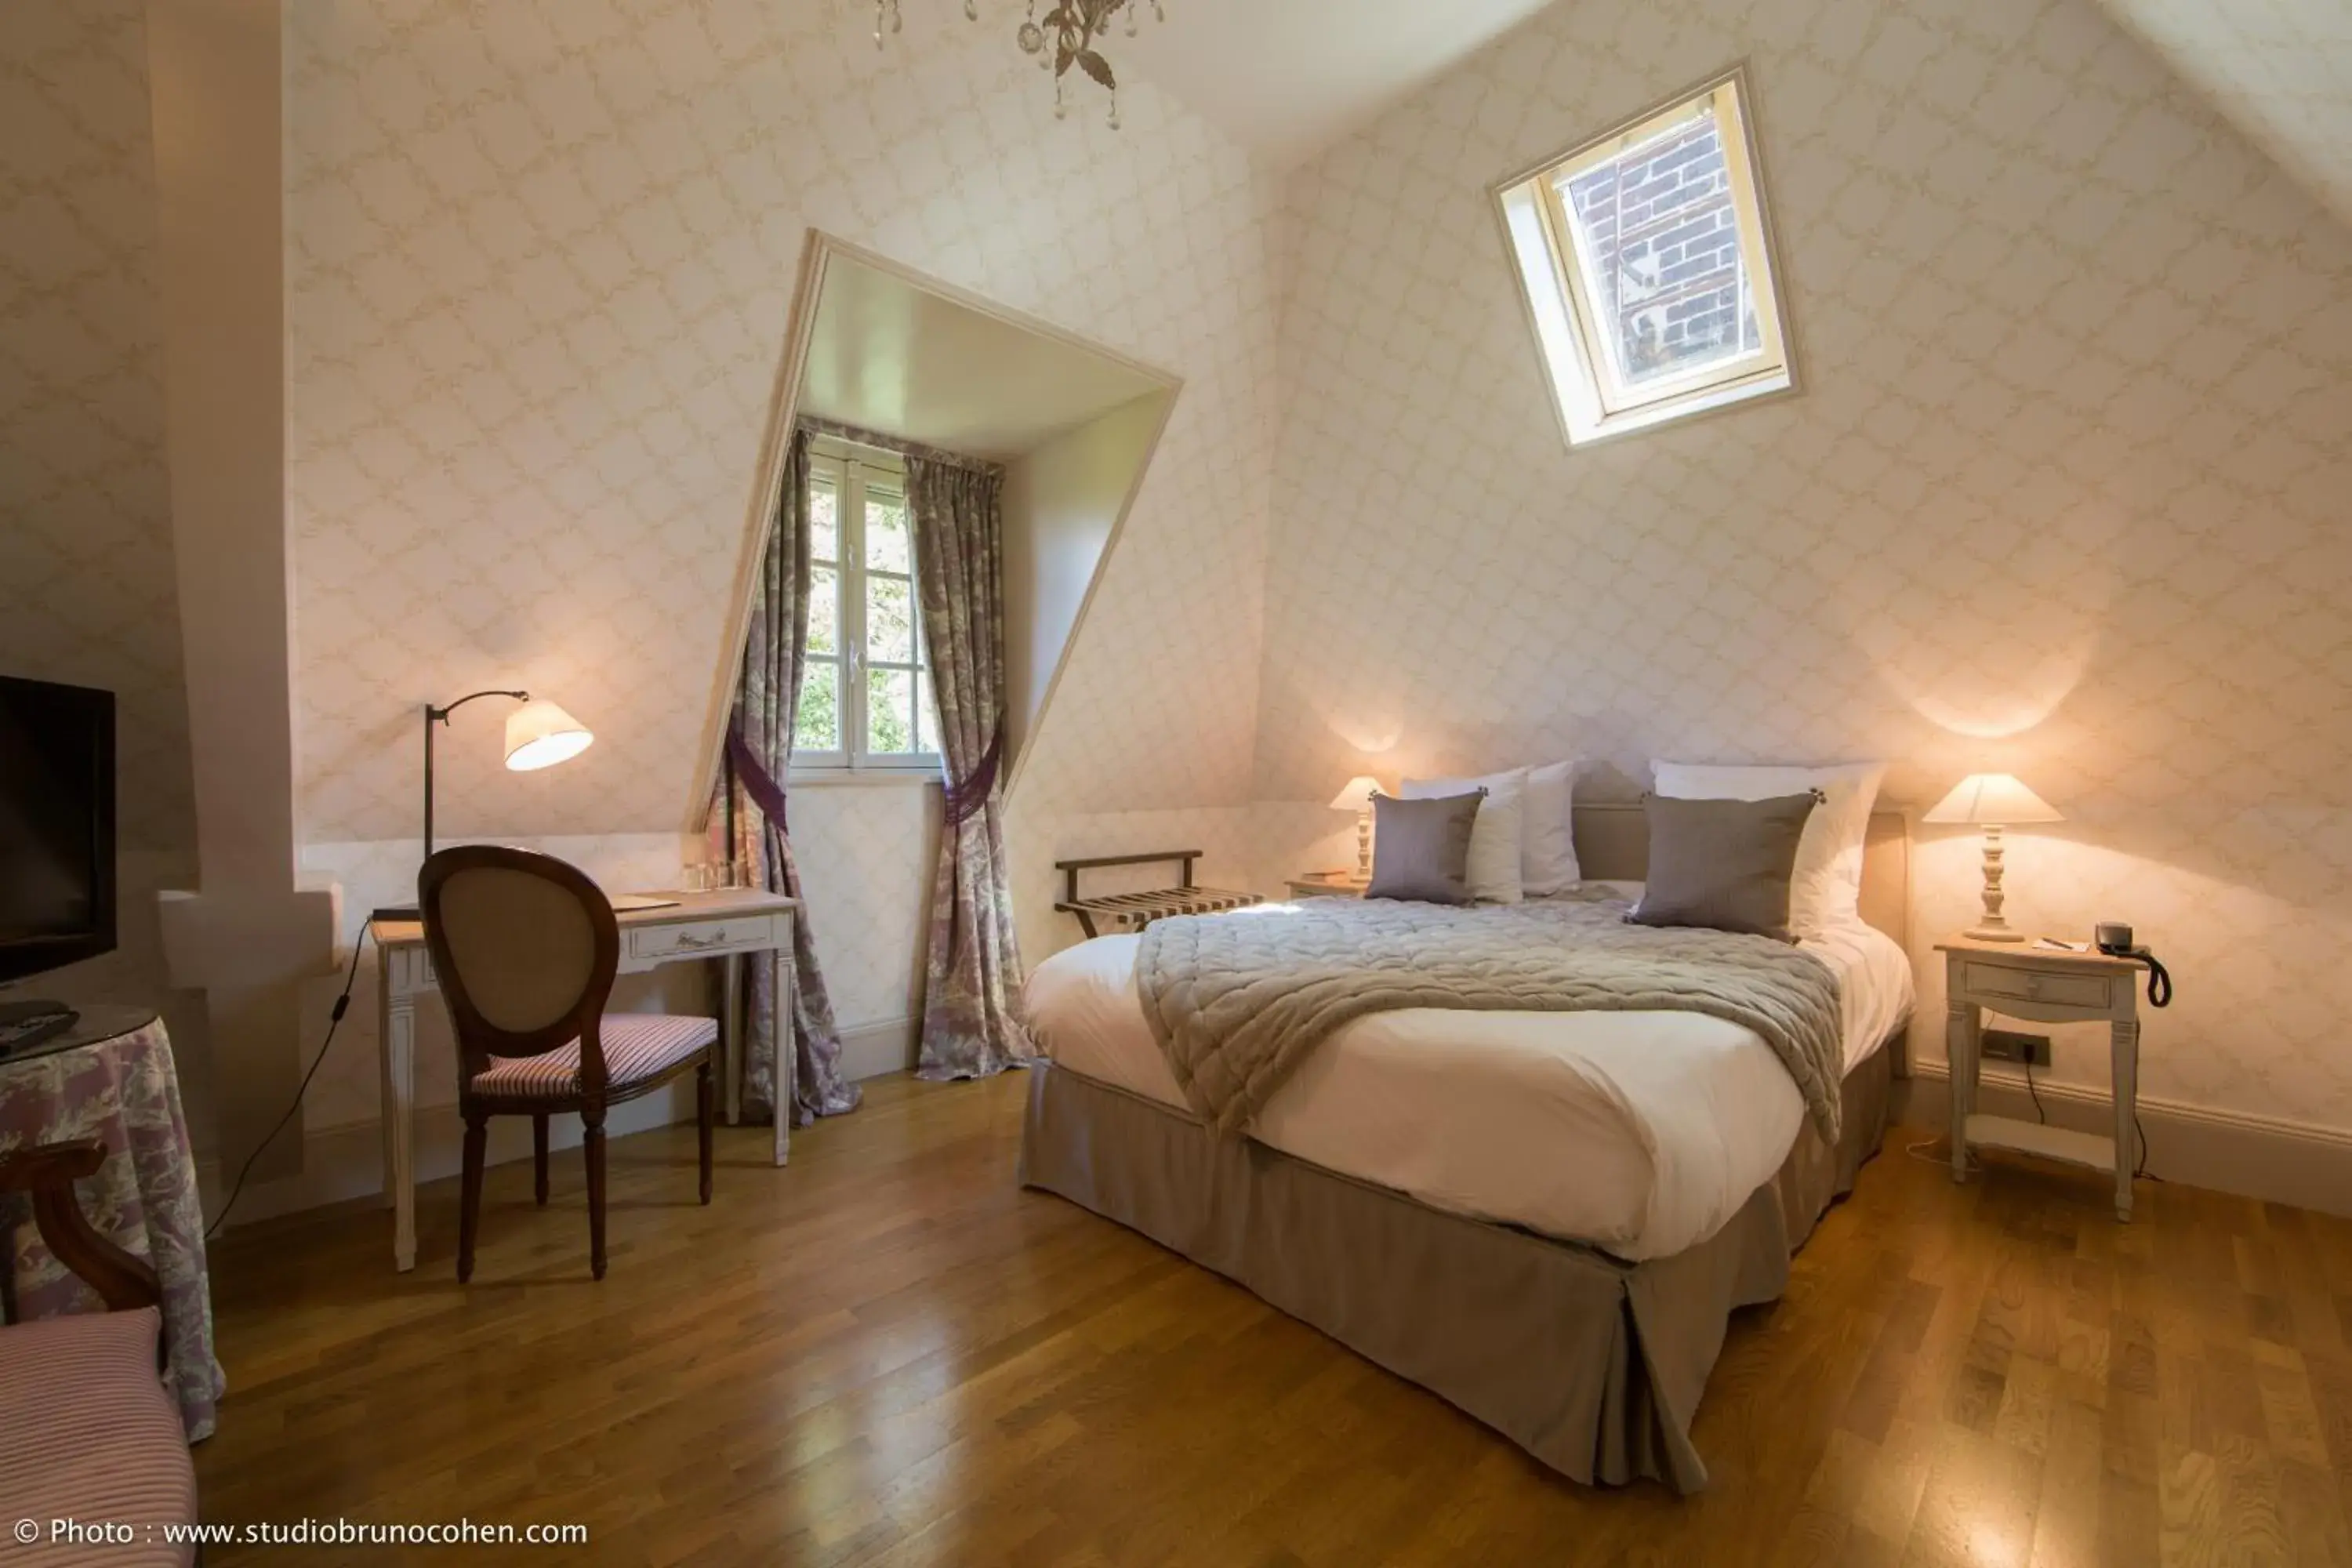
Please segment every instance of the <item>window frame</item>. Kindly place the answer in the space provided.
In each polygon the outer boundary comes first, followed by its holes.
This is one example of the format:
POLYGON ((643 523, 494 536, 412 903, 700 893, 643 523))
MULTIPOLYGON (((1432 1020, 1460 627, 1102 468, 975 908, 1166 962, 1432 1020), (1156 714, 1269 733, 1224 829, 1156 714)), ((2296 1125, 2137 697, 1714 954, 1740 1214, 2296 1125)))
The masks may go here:
POLYGON ((1757 136, 1754 97, 1744 63, 1675 94, 1616 126, 1496 184, 1490 193, 1565 440, 1572 447, 1800 390, 1795 344, 1757 136), (1634 384, 1617 369, 1614 342, 1597 319, 1601 300, 1578 227, 1565 210, 1559 184, 1663 135, 1703 112, 1716 119, 1727 174, 1745 281, 1753 297, 1761 346, 1755 352, 1634 384))
MULTIPOLYGON (((866 547, 866 509, 869 490, 907 506, 904 464, 894 455, 851 446, 827 437, 811 442, 808 483, 829 485, 835 495, 835 650, 833 654, 807 653, 803 674, 821 664, 836 669, 836 717, 843 746, 828 751, 794 750, 790 776, 802 781, 846 780, 863 775, 937 780, 945 765, 940 752, 877 752, 869 750, 870 678, 875 668, 908 672, 919 704, 930 694, 928 647, 913 542, 911 509, 908 510, 909 554, 907 572, 877 571, 868 564, 866 547), (912 662, 872 659, 866 633, 869 579, 878 577, 905 581, 909 593, 912 662)), ((918 740, 928 723, 936 742, 936 709, 929 716, 916 715, 918 740)), ((824 565, 812 550, 812 574, 824 565)))

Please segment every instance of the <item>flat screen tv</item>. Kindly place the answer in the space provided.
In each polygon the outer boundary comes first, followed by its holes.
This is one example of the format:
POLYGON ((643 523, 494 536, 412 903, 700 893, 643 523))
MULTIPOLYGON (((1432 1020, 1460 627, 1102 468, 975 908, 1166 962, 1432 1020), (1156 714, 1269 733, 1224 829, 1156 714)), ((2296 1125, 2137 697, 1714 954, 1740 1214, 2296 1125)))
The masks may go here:
POLYGON ((114 695, 110 691, 0 676, 0 984, 111 952, 117 944, 114 695))

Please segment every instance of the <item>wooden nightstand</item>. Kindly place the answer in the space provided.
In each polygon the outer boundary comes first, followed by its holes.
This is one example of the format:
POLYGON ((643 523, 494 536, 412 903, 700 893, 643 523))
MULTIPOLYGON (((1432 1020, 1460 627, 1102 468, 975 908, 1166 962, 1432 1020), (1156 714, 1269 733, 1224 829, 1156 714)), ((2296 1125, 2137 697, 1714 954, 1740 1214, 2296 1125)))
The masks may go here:
POLYGON ((1360 898, 1370 883, 1347 877, 1334 878, 1307 876, 1291 879, 1286 883, 1288 895, 1292 900, 1313 898, 1360 898))
POLYGON ((2136 1154, 2136 1089, 2139 1026, 2137 1014, 2140 966, 2097 952, 2074 953, 2019 943, 1985 942, 1957 936, 1937 945, 1947 958, 1948 1029, 1953 1180, 1965 1181, 1970 1148, 2001 1148, 2113 1173, 2117 1219, 2128 1222, 2133 1202, 2132 1171, 2136 1154), (2106 1022, 2110 1026, 2115 1130, 2111 1138, 2077 1132, 2016 1119, 1975 1113, 1983 1012, 1989 1009, 2009 1016, 2047 1023, 2106 1022))

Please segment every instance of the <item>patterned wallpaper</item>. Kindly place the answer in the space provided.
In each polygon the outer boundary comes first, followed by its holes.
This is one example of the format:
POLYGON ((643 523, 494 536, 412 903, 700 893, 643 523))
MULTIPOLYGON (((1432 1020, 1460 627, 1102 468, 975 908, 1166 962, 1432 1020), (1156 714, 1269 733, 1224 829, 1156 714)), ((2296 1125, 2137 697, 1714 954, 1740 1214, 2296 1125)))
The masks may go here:
POLYGON ((2166 60, 2307 183, 2346 219, 2352 222, 2352 8, 2340 0, 2105 0, 2113 12, 2160 52, 2166 60))
POLYGON ((852 1029, 913 1016, 924 967, 932 879, 939 850, 942 794, 936 788, 895 785, 803 788, 791 800, 794 847, 837 1023, 852 1029))
POLYGON ((194 833, 164 444, 154 174, 142 0, 0 5, 0 672, 104 687, 118 692, 120 840, 128 854, 192 855, 194 833))
MULTIPOLYGON (((1564 0, 1302 171, 1289 185, 1299 256, 1282 319, 1283 396, 1255 769, 1267 801, 1320 801, 1354 772, 1464 771, 1568 754, 1594 760, 1593 791, 1632 795, 1647 760, 1889 758, 1893 797, 1923 807, 1969 770, 2013 770, 2070 816, 2063 827, 2013 836, 2011 911, 2045 927, 2130 918, 2173 967, 2181 997, 2147 1028, 2146 1093, 2352 1129, 2351 983, 2337 959, 2352 934, 2352 235, 2087 0, 1665 0, 1643 7, 1564 0), (1570 454, 1557 431, 1486 194, 1488 184, 1742 58, 1749 61, 1805 388, 1800 396, 1570 454)), ((1975 840, 1923 828, 1916 928, 1929 1020, 1942 1005, 1925 947, 1973 910, 1975 840)), ((2060 1072, 2104 1082, 2104 1058, 2066 1041, 2060 1072)), ((1267 807, 1318 838, 1344 825, 1303 807, 1267 807)))
POLYGON ((442 818, 448 833, 674 831, 685 811, 731 576, 805 230, 817 226, 1184 375, 1176 420, 1023 780, 1041 822, 1091 806, 1246 800, 1273 404, 1274 292, 1265 230, 1279 194, 1240 153, 1147 88, 1123 94, 1123 134, 1086 115, 1055 121, 1051 93, 1002 35, 941 9, 877 54, 855 7, 754 0, 653 0, 621 7, 552 0, 317 0, 288 10, 289 500, 296 531, 305 830, 316 841, 413 835, 416 704, 484 685, 520 683, 562 701, 600 736, 580 763, 524 778, 498 768, 495 714, 469 709, 443 754, 442 818))

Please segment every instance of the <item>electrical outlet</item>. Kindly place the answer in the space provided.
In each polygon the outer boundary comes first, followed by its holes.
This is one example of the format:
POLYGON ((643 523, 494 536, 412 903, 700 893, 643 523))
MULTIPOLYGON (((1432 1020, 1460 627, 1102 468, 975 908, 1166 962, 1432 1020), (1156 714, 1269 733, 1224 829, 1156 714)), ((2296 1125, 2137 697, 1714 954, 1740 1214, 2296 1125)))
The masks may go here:
POLYGON ((2002 1029, 1986 1029, 1981 1036, 1980 1053, 1984 1059, 2015 1062, 2035 1068, 2048 1068, 2052 1062, 2052 1037, 2002 1029))

